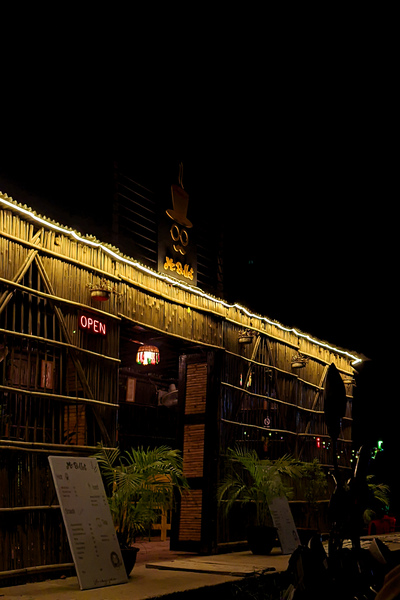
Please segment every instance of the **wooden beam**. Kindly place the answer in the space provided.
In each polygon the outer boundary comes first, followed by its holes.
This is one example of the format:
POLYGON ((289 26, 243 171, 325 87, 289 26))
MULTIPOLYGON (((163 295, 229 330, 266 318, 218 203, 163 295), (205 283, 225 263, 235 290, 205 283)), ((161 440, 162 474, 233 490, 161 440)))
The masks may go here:
MULTIPOLYGON (((108 271, 105 271, 93 265, 87 264, 80 261, 69 256, 64 255, 56 252, 49 249, 42 245, 40 248, 41 253, 51 256, 60 260, 60 261, 67 262, 86 269, 91 272, 94 272, 101 276, 110 278, 117 281, 121 281, 120 280, 119 276, 108 271)), ((1 231, 1 236, 5 238, 20 244, 27 247, 36 247, 30 240, 26 240, 20 237, 15 236, 4 231, 1 231)))
MULTIPOLYGON (((18 284, 19 282, 25 274, 38 252, 38 250, 31 250, 28 254, 25 260, 18 270, 13 279, 11 284, 18 284)), ((8 292, 6 291, 1 295, 0 300, 0 315, 6 306, 13 296, 15 291, 15 287, 13 290, 8 292)))
MULTIPOLYGON (((34 341, 44 342, 50 345, 65 347, 70 349, 71 345, 65 342, 60 341, 46 338, 32 334, 23 333, 0 328, 0 333, 6 334, 6 335, 26 338, 36 340, 34 341)), ((93 357, 107 360, 112 361, 117 363, 121 363, 121 359, 101 354, 95 352, 72 344, 73 348, 78 352, 81 352, 93 356, 93 357)))
POLYGON ((93 398, 84 398, 80 397, 70 396, 59 394, 53 394, 48 392, 38 391, 31 390, 22 388, 18 388, 14 386, 9 386, 0 384, 0 390, 10 392, 14 392, 18 394, 40 398, 47 398, 60 401, 67 402, 71 404, 85 404, 89 405, 94 406, 98 405, 104 407, 119 408, 119 404, 113 403, 109 403, 93 398))
POLYGON ((10 287, 14 287, 19 289, 24 292, 26 292, 35 296, 56 302, 59 304, 65 304, 93 312, 111 319, 120 321, 120 317, 111 313, 106 312, 89 305, 81 303, 58 296, 40 291, 25 285, 0 277, 0 282, 10 287))

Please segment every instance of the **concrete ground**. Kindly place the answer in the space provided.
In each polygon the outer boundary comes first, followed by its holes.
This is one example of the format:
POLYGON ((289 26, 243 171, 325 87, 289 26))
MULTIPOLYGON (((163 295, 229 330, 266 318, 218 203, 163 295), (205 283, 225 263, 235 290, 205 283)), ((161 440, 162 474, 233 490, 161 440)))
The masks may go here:
POLYGON ((184 552, 174 552, 169 550, 169 539, 165 542, 153 541, 143 541, 136 544, 140 549, 135 566, 127 583, 118 585, 88 590, 80 590, 77 577, 69 577, 3 588, 0 587, 0 600, 142 600, 159 597, 176 592, 198 589, 240 580, 250 575, 268 568, 275 570, 286 570, 289 556, 283 556, 277 548, 277 554, 269 556, 255 556, 249 551, 209 556, 200 556, 196 554, 184 552))
MULTIPOLYGON (((213 587, 221 585, 219 596, 223 597, 224 584, 243 581, 252 574, 267 572, 276 573, 286 571, 290 555, 282 555, 280 549, 275 548, 272 554, 267 556, 255 556, 249 551, 235 552, 210 556, 202 556, 185 552, 173 552, 169 550, 169 539, 165 542, 153 541, 144 541, 136 544, 140 548, 135 566, 127 583, 119 585, 80 591, 77 577, 70 577, 9 587, 0 589, 0 600, 143 600, 165 596, 169 594, 191 590, 208 591, 213 587)), ((391 550, 400 550, 400 533, 379 536, 391 550)), ((374 538, 366 536, 362 541, 367 548, 374 538)), ((212 591, 218 592, 218 588, 212 591)))

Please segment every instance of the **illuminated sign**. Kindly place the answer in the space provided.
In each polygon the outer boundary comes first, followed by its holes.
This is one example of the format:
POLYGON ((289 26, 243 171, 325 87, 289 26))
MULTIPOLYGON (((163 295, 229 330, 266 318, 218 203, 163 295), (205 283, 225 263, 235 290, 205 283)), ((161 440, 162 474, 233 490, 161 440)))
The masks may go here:
POLYGON ((164 269, 166 270, 170 269, 171 271, 188 279, 193 281, 194 272, 192 267, 187 264, 183 265, 180 261, 174 262, 174 259, 167 256, 164 265, 164 269))
POLYGON ((165 213, 169 219, 164 219, 159 223, 158 272, 167 272, 177 278, 197 286, 197 267, 196 246, 192 231, 189 236, 188 230, 192 228, 192 224, 187 215, 189 197, 182 184, 182 165, 180 165, 179 185, 172 184, 171 189, 173 208, 165 210, 165 213))
POLYGON ((79 328, 94 334, 105 336, 106 334, 106 324, 105 322, 91 316, 86 315, 82 313, 79 317, 79 328))
POLYGON ((173 247, 169 249, 172 255, 172 251, 178 255, 179 261, 170 256, 165 257, 164 270, 170 270, 178 275, 181 275, 185 278, 193 282, 194 272, 193 267, 186 263, 185 255, 187 254, 189 242, 189 235, 187 231, 184 227, 180 228, 177 223, 174 223, 169 230, 170 236, 170 243, 173 247))

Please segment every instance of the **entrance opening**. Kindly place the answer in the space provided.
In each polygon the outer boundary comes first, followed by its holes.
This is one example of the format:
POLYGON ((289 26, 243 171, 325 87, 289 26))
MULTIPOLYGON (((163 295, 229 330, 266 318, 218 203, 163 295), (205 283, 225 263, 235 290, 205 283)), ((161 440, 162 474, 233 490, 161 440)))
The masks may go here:
POLYGON ((179 355, 198 351, 194 345, 179 339, 125 320, 121 324, 120 352, 119 397, 118 441, 121 451, 135 447, 153 448, 162 444, 174 448, 178 447, 178 404, 179 382, 179 355), (161 355, 158 364, 143 365, 136 362, 137 351, 143 344, 157 347, 161 355))

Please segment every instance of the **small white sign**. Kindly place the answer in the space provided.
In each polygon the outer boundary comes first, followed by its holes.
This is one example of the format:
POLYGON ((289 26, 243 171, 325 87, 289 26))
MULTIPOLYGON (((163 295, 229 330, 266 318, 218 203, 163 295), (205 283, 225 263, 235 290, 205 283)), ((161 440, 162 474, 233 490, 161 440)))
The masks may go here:
POLYGON ((49 456, 49 461, 62 514, 81 590, 126 583, 128 580, 121 554, 97 461, 96 458, 49 456))
POLYGON ((274 525, 277 529, 279 539, 283 554, 292 554, 297 547, 301 544, 287 498, 283 496, 284 497, 274 498, 269 507, 274 525))

